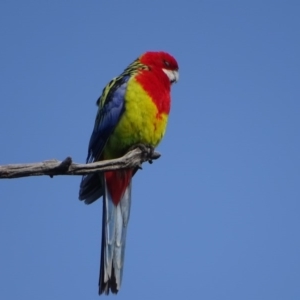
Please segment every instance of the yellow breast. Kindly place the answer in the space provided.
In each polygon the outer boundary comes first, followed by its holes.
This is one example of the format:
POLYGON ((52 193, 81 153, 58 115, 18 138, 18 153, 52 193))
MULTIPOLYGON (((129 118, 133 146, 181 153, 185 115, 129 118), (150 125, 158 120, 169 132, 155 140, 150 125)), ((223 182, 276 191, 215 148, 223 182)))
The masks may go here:
POLYGON ((121 118, 112 135, 109 139, 105 148, 104 153, 105 158, 110 158, 117 157, 124 154, 123 152, 128 150, 128 148, 136 144, 141 143, 155 147, 156 147, 161 140, 165 132, 167 123, 168 115, 164 113, 159 113, 155 104, 139 83, 138 83, 133 76, 128 82, 128 87, 125 96, 125 110, 121 118))

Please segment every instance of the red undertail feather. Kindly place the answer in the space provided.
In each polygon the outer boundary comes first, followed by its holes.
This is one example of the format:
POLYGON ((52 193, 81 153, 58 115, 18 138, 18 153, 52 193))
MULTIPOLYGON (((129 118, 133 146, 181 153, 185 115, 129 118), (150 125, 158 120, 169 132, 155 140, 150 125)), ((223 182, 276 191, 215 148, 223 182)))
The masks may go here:
POLYGON ((112 199, 113 203, 117 206, 122 198, 126 189, 128 186, 132 177, 132 172, 131 168, 126 170, 111 171, 105 172, 105 176, 107 187, 112 199))

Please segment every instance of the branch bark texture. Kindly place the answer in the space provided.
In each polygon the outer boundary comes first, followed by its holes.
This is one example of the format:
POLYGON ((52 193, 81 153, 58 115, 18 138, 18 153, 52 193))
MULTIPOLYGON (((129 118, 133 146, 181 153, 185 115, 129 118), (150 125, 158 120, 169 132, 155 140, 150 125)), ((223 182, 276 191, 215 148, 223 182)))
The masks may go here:
POLYGON ((86 164, 81 164, 73 163, 71 158, 69 157, 62 161, 54 160, 49 160, 37 163, 17 164, 6 165, 0 166, 0 179, 6 179, 35 176, 47 175, 51 177, 59 175, 84 175, 92 173, 116 170, 119 169, 136 168, 140 168, 143 162, 149 161, 151 164, 154 159, 159 159, 160 154, 146 147, 142 148, 135 148, 120 158, 86 164))

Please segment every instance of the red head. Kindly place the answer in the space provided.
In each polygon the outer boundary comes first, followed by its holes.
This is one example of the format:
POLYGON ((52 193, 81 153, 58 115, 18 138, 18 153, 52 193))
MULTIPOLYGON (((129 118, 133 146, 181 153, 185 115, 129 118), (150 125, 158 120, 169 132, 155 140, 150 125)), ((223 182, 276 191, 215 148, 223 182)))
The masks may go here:
POLYGON ((174 57, 169 54, 165 52, 147 52, 142 55, 141 55, 139 59, 141 63, 146 65, 150 67, 159 68, 167 75, 171 83, 178 81, 179 76, 178 71, 178 64, 174 57))

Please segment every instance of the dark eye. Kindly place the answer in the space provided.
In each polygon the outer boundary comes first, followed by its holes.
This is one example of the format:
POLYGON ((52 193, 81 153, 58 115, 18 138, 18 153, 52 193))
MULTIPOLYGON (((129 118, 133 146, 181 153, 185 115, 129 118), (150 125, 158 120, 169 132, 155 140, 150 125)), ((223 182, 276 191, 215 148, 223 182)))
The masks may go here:
POLYGON ((170 67, 170 63, 168 61, 164 60, 163 62, 166 67, 170 67))

